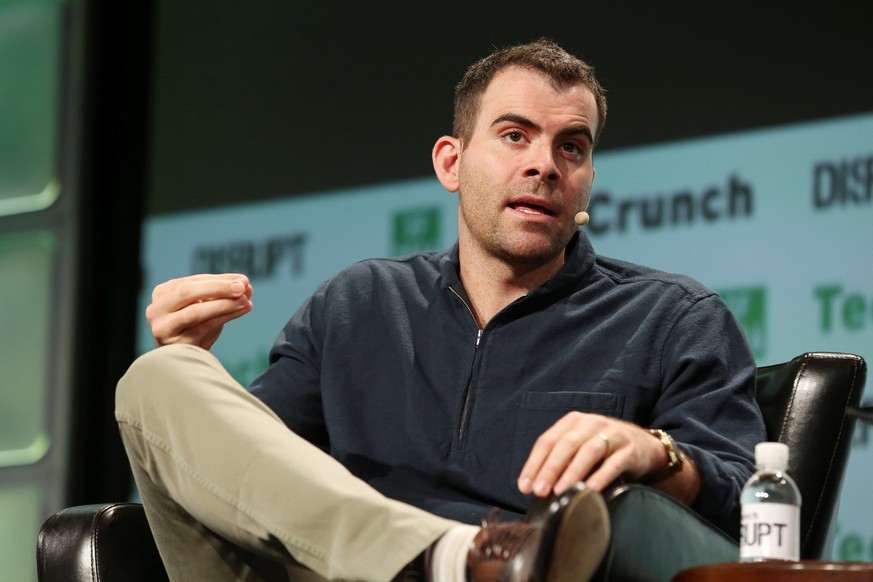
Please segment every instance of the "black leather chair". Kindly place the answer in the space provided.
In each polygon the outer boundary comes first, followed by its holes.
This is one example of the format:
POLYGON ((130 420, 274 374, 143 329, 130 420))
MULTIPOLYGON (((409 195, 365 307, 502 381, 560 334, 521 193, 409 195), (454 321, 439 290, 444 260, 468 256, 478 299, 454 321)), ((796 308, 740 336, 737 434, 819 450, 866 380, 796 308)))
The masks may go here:
MULTIPOLYGON (((788 443, 791 453, 788 470, 798 484, 803 500, 801 515, 801 558, 811 559, 826 558, 834 527, 839 494, 848 458, 855 417, 846 414, 847 407, 858 407, 866 377, 866 362, 859 356, 837 353, 806 353, 782 364, 758 368, 758 400, 765 417, 768 439, 788 443)), ((661 492, 641 485, 626 484, 609 491, 606 496, 612 523, 612 541, 595 580, 668 582, 679 570, 703 564, 738 560, 738 547, 735 541, 703 520, 688 520, 689 509, 661 492)), ((115 582, 167 580, 166 576, 141 506, 133 502, 70 507, 48 518, 40 530, 37 547, 38 574, 39 582, 115 582)))
POLYGON ((39 533, 37 548, 37 569, 39 582, 70 582, 91 581, 114 582, 160 582, 168 579, 146 519, 142 505, 135 503, 113 503, 72 507, 60 511, 46 520, 39 533))

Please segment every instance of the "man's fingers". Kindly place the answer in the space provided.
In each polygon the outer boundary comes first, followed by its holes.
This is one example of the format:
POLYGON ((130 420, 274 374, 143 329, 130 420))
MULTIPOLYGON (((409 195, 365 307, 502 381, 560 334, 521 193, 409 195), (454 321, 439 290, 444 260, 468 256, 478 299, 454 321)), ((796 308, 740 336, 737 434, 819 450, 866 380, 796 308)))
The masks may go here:
POLYGON ((540 497, 547 496, 561 488, 566 489, 584 478, 603 457, 605 452, 603 440, 599 439, 592 440, 591 430, 594 425, 590 425, 581 414, 570 414, 560 420, 537 440, 521 473, 518 485, 521 492, 527 494, 532 493, 540 497))
POLYGON ((197 345, 208 349, 218 337, 224 324, 249 312, 252 308, 252 286, 244 275, 229 274, 225 275, 195 275, 169 281, 155 287, 152 296, 152 303, 146 308, 146 317, 150 324, 153 337, 158 345, 181 343, 197 345))
POLYGON ((251 297, 251 286, 245 276, 234 276, 196 275, 189 277, 172 280, 157 286, 153 291, 152 302, 158 312, 170 312, 177 311, 193 303, 207 301, 213 299, 233 298, 243 296, 251 297))
MULTIPOLYGON (((592 476, 597 474, 609 460, 612 447, 610 440, 603 432, 587 438, 578 449, 554 485, 554 493, 559 494, 581 481, 586 481, 592 476)), ((615 458, 610 465, 614 466, 615 458)))
POLYGON ((218 301, 210 301, 199 304, 192 305, 181 311, 166 315, 152 323, 152 333, 158 346, 177 343, 183 343, 196 345, 208 350, 217 338, 226 323, 244 315, 251 310, 251 306, 239 306, 231 311, 209 316, 194 313, 199 309, 212 310, 218 301))
POLYGON ((638 479, 650 472, 658 457, 652 453, 653 448, 663 454, 663 450, 647 431, 638 426, 618 419, 580 412, 570 412, 559 420, 536 440, 519 478, 518 487, 522 493, 544 497, 554 493, 560 493, 582 480, 593 489, 601 491, 616 479, 623 476, 632 479, 638 479))
POLYGON ((536 493, 535 488, 542 489, 543 485, 540 481, 540 474, 543 467, 553 448, 563 432, 564 417, 539 437, 535 442, 523 467, 519 477, 518 486, 520 491, 525 494, 536 493))
POLYGON ((181 310, 170 315, 175 321, 178 329, 182 330, 200 325, 205 322, 212 320, 222 320, 221 323, 237 318, 247 312, 251 304, 250 300, 245 295, 237 298, 227 299, 214 299, 192 304, 181 310))
POLYGON ((591 475, 584 479, 586 486, 597 491, 602 491, 614 481, 624 474, 625 463, 623 451, 605 457, 602 462, 591 475))

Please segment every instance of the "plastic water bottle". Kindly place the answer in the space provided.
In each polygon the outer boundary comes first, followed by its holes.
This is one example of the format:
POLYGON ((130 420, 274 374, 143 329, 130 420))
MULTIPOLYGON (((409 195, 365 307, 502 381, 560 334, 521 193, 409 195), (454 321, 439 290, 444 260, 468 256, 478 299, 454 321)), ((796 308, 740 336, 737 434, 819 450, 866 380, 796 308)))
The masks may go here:
POLYGON ((741 495, 741 523, 740 562, 781 561, 798 561, 800 552, 800 516, 801 498, 798 488, 786 471, 789 453, 788 445, 775 442, 762 442, 755 446, 756 471, 743 488, 741 495))

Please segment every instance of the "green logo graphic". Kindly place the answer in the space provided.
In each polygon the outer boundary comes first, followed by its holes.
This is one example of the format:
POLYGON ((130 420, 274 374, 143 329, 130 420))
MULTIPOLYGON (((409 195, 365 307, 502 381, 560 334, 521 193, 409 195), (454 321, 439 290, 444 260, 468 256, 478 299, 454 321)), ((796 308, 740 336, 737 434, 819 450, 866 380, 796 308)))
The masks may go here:
POLYGON ((417 251, 438 249, 441 244, 440 228, 441 224, 441 212, 440 207, 424 207, 413 209, 403 210, 395 213, 392 222, 391 246, 390 253, 395 256, 412 253, 417 251))
POLYGON ((719 294, 740 323, 745 332, 755 359, 760 360, 766 355, 767 347, 766 320, 766 288, 762 286, 720 290, 719 294))

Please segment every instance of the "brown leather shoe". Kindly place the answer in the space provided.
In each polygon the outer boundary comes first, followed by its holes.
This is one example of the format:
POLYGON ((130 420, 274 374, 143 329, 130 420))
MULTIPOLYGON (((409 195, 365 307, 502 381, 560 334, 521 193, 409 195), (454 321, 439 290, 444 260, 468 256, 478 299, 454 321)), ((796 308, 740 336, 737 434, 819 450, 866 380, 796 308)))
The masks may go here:
POLYGON ((602 495, 580 484, 559 495, 540 501, 533 506, 523 522, 500 523, 494 511, 476 537, 468 556, 468 579, 474 582, 582 582, 591 578, 598 567, 608 545, 610 530, 608 513, 602 495))

